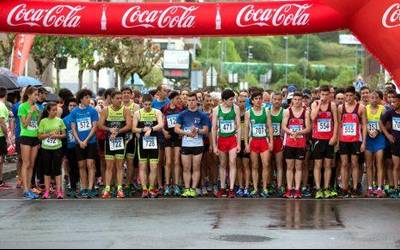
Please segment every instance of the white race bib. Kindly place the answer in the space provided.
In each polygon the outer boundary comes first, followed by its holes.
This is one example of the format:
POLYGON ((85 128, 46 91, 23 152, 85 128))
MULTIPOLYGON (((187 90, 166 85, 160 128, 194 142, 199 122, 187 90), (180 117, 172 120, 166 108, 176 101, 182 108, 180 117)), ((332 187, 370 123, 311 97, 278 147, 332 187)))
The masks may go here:
POLYGON ((38 129, 38 121, 36 120, 31 120, 27 128, 29 130, 34 131, 38 129))
POLYGON ((229 120, 225 121, 221 120, 220 123, 220 132, 224 134, 229 134, 235 132, 235 121, 229 120))
POLYGON ((157 137, 151 136, 149 137, 143 137, 143 149, 148 150, 154 150, 158 149, 157 137))
POLYGON ((178 119, 179 114, 174 114, 176 115, 169 115, 166 117, 167 121, 167 125, 169 129, 174 128, 177 122, 177 117, 178 119))
POLYGON ((355 136, 357 135, 356 130, 357 124, 355 123, 344 123, 343 126, 343 135, 346 136, 355 136))
POLYGON ((117 137, 113 140, 110 139, 109 142, 110 147, 110 151, 116 151, 125 150, 124 139, 121 137, 117 137))
POLYGON ((400 118, 398 117, 393 117, 392 128, 394 131, 399 131, 400 133, 400 118))
POLYGON ((317 127, 318 125, 317 130, 318 132, 322 132, 327 133, 325 132, 330 132, 332 131, 331 120, 329 119, 318 119, 317 122, 317 127))
POLYGON ((92 122, 90 117, 86 117, 86 118, 77 119, 77 128, 79 132, 81 132, 90 131, 92 128, 92 122))
POLYGON ((272 124, 273 132, 273 136, 280 136, 281 134, 281 124, 279 123, 274 123, 272 124))
MULTIPOLYGON (((297 132, 299 132, 303 130, 303 127, 300 125, 289 125, 289 130, 294 133, 297 132)), ((299 138, 303 138, 303 135, 299 135, 298 139, 299 138)))
MULTIPOLYGON (((182 147, 202 147, 204 146, 204 142, 202 136, 197 135, 197 137, 193 138, 192 137, 184 136, 182 139, 182 147)), ((192 130, 189 128, 185 128, 184 130, 185 132, 189 132, 192 130)))
POLYGON ((369 121, 367 127, 369 129, 367 130, 371 132, 378 131, 380 130, 379 123, 376 121, 369 121))
POLYGON ((70 131, 68 132, 68 136, 67 140, 68 138, 68 143, 75 143, 76 141, 74 136, 73 135, 72 131, 70 131))
POLYGON ((58 145, 59 143, 58 139, 46 138, 48 139, 46 139, 42 141, 44 147, 45 146, 50 147, 54 147, 58 145))
POLYGON ((267 136, 266 131, 266 125, 264 124, 253 124, 252 127, 252 135, 255 137, 265 137, 267 136))

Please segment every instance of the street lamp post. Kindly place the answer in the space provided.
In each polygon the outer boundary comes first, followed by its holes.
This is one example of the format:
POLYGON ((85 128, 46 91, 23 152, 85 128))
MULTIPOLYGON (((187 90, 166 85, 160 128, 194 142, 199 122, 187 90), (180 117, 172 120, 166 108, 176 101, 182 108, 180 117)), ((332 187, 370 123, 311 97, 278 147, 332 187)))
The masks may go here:
POLYGON ((251 50, 253 47, 254 46, 250 45, 248 47, 248 54, 247 69, 247 74, 249 75, 250 72, 249 67, 250 59, 254 58, 253 57, 253 53, 252 55, 251 50))
POLYGON ((288 36, 286 36, 284 37, 285 41, 285 82, 287 86, 288 83, 288 58, 289 60, 288 51, 288 36))

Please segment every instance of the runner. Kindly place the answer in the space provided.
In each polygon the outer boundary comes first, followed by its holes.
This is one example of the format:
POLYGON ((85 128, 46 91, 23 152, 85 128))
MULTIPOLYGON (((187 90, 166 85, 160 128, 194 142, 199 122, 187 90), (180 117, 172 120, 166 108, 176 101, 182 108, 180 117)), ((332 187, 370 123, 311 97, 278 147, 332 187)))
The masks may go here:
POLYGON ((22 99, 27 88, 26 87, 22 89, 21 93, 21 97, 19 101, 15 103, 12 107, 12 111, 14 119, 15 138, 16 152, 18 157, 17 166, 16 187, 18 189, 22 188, 22 183, 23 185, 21 172, 22 170, 22 162, 21 151, 20 138, 21 128, 20 123, 20 119, 18 115, 19 106, 21 105, 22 99))
MULTIPOLYGON (((393 174, 393 162, 391 144, 389 140, 385 137, 386 141, 385 156, 385 162, 384 166, 385 170, 385 178, 386 182, 385 185, 385 192, 387 196, 390 196, 391 192, 389 191, 393 190, 394 185, 393 174)), ((397 97, 397 92, 393 89, 392 88, 388 88, 385 106, 385 113, 394 110, 394 106, 393 106, 396 95, 397 97)), ((390 133, 392 130, 392 124, 387 123, 388 124, 384 124, 390 133)))
POLYGON ((366 114, 364 105, 357 102, 355 98, 356 92, 354 87, 350 87, 345 90, 346 99, 345 103, 339 107, 339 122, 341 125, 339 131, 341 162, 342 163, 341 170, 341 174, 344 197, 356 197, 360 195, 358 188, 359 178, 360 174, 359 159, 360 154, 364 152, 366 147, 367 127, 366 114), (352 174, 352 191, 349 191, 349 163, 351 164, 352 174))
POLYGON ((268 184, 270 177, 270 150, 273 151, 273 143, 268 143, 273 141, 273 132, 271 120, 271 117, 267 109, 263 107, 263 92, 254 92, 251 97, 251 99, 253 106, 250 110, 246 112, 245 119, 245 129, 244 133, 246 148, 246 152, 250 153, 252 165, 253 189, 251 193, 251 197, 256 197, 259 195, 264 198, 271 196, 268 190, 268 184), (260 158, 262 165, 262 190, 259 194, 259 164, 260 158))
POLYGON ((77 99, 80 107, 75 108, 71 113, 71 125, 73 134, 77 143, 77 145, 75 149, 79 167, 81 182, 81 189, 80 196, 83 198, 93 198, 97 196, 97 193, 94 187, 96 172, 95 160, 98 155, 97 148, 97 140, 96 136, 97 124, 99 117, 98 112, 89 105, 93 94, 89 89, 82 89, 77 94, 77 99))
POLYGON ((283 148, 282 129, 282 125, 284 109, 282 107, 283 95, 279 92, 275 92, 272 97, 272 102, 271 117, 273 133, 274 138, 273 139, 273 152, 272 157, 276 166, 277 184, 277 193, 278 197, 283 197, 285 190, 283 183, 284 181, 284 175, 283 148))
POLYGON ((314 179, 316 187, 315 199, 329 198, 333 198, 337 196, 337 193, 333 190, 331 190, 330 181, 331 183, 334 152, 334 147, 337 143, 338 123, 337 107, 335 103, 331 102, 330 93, 330 89, 327 85, 320 88, 320 100, 316 101, 312 104, 311 119, 313 124, 312 143, 312 158, 314 161, 314 179), (321 185, 322 179, 321 172, 322 166, 324 169, 324 189, 321 189, 321 185))
POLYGON ((173 90, 169 96, 171 103, 166 105, 162 110, 163 114, 164 122, 163 134, 165 139, 164 143, 166 159, 165 170, 165 189, 164 196, 168 197, 172 195, 179 197, 181 194, 180 186, 181 174, 181 147, 182 141, 179 135, 175 131, 175 127, 179 114, 184 110, 182 107, 182 100, 179 92, 173 90), (172 166, 175 166, 173 171, 174 175, 174 184, 172 187, 171 184, 172 166))
POLYGON ((111 187, 114 169, 116 170, 117 198, 126 198, 123 189, 123 180, 124 170, 123 166, 125 158, 126 140, 126 133, 131 132, 132 119, 130 110, 122 104, 122 92, 118 91, 114 91, 111 95, 111 105, 102 112, 99 124, 100 129, 107 131, 107 134, 105 146, 106 171, 105 176, 105 187, 102 198, 107 199, 111 198, 111 187))
POLYGON ((237 164, 237 176, 239 188, 235 195, 238 197, 250 197, 250 181, 251 177, 250 162, 250 154, 246 152, 246 145, 245 130, 246 124, 245 120, 246 110, 247 95, 248 94, 244 95, 240 94, 237 100, 237 104, 240 108, 241 126, 241 152, 236 156, 238 157, 237 164))
POLYGON ((208 124, 209 126, 209 118, 203 113, 198 110, 197 98, 195 93, 189 93, 188 98, 188 109, 180 114, 177 119, 175 128, 175 132, 183 137, 182 140, 182 153, 183 175, 185 189, 182 194, 182 197, 186 198, 190 197, 194 199, 197 195, 196 190, 199 184, 201 175, 201 162, 204 150, 204 140, 203 135, 207 135, 209 131, 208 124))
POLYGON ((67 132, 66 151, 66 155, 69 172, 69 177, 70 189, 67 190, 67 196, 71 198, 77 198, 77 185, 79 181, 79 170, 78 163, 75 151, 76 146, 76 141, 73 135, 71 124, 72 122, 70 113, 75 109, 78 105, 76 98, 71 98, 66 102, 68 106, 68 112, 67 110, 68 115, 63 119, 67 132))
POLYGON ((134 114, 132 132, 136 134, 139 142, 138 145, 139 171, 140 179, 143 191, 142 197, 147 199, 150 195, 153 198, 157 198, 159 194, 155 187, 157 175, 159 159, 159 147, 158 132, 161 132, 163 125, 162 112, 152 108, 153 97, 150 95, 143 95, 143 108, 138 111, 134 114), (150 172, 148 175, 148 167, 150 167, 150 172))
MULTIPOLYGON (((126 149, 127 171, 127 190, 126 194, 129 196, 134 192, 135 192, 138 187, 136 183, 136 169, 134 164, 134 160, 136 155, 137 147, 136 135, 135 135, 130 132, 126 134, 126 138, 127 144, 126 149)), ((134 94, 132 90, 129 86, 127 86, 121 89, 123 102, 124 106, 130 110, 131 114, 131 120, 133 119, 134 113, 140 109, 140 106, 134 102, 134 94)))
POLYGON ((40 143, 37 137, 38 135, 38 124, 40 113, 36 105, 37 100, 38 96, 38 91, 35 87, 31 87, 26 90, 21 104, 18 110, 18 116, 20 120, 21 133, 20 142, 21 146, 22 168, 21 173, 23 182, 24 192, 24 197, 31 199, 37 199, 40 197, 38 195, 33 193, 31 189, 31 180, 33 176, 33 170, 36 159, 40 145, 40 143))
POLYGON ((393 171, 391 174, 393 177, 393 185, 388 192, 388 196, 391 198, 400 198, 399 181, 400 159, 400 144, 398 143, 400 140, 400 94, 397 94, 395 98, 392 99, 394 109, 389 111, 384 114, 381 120, 380 126, 383 132, 388 140, 391 144, 392 155, 393 161, 393 171), (385 124, 391 124, 392 130, 390 131, 386 128, 385 124))
POLYGON ((10 145, 9 131, 9 127, 10 113, 6 105, 5 106, 7 95, 7 89, 3 87, 0 87, 0 187, 5 185, 3 178, 3 166, 5 161, 5 157, 7 154, 8 145, 10 145))
POLYGON ((228 89, 223 91, 221 95, 222 103, 215 108, 213 112, 213 116, 212 120, 213 124, 212 129, 212 137, 214 153, 219 156, 220 162, 219 176, 221 184, 221 188, 215 197, 222 198, 225 194, 227 171, 227 166, 229 166, 230 188, 228 194, 228 198, 235 198, 234 186, 235 184, 237 170, 236 161, 237 155, 241 150, 241 134, 240 109, 234 104, 235 94, 232 90, 228 89))
POLYGON ((370 104, 366 106, 366 114, 367 118, 368 126, 367 125, 368 132, 365 155, 367 171, 367 176, 368 188, 367 197, 374 197, 383 198, 384 194, 383 189, 383 183, 384 175, 383 166, 384 152, 386 145, 385 138, 381 131, 379 123, 384 112, 384 107, 385 106, 381 105, 383 97, 383 93, 380 91, 373 91, 370 97, 370 104), (377 181, 378 187, 374 191, 373 186, 375 182, 375 175, 373 169, 374 164, 376 166, 377 172, 377 181))
POLYGON ((306 153, 305 151, 307 134, 311 132, 310 113, 302 104, 303 98, 303 94, 299 92, 295 92, 291 101, 291 107, 284 112, 284 116, 282 124, 282 127, 285 133, 284 144, 285 147, 284 152, 284 158, 286 159, 287 167, 287 190, 284 196, 286 198, 293 198, 300 199, 302 196, 301 190, 303 164, 306 153), (293 180, 295 183, 295 189, 293 189, 293 180))
POLYGON ((57 117, 58 107, 56 103, 48 103, 42 115, 41 120, 39 126, 38 135, 38 139, 42 141, 41 148, 42 146, 42 162, 47 163, 42 167, 44 167, 45 183, 46 188, 44 193, 42 197, 44 199, 50 199, 50 190, 51 178, 54 177, 56 182, 56 195, 57 199, 63 199, 64 197, 62 186, 62 169, 61 169, 63 157, 62 146, 62 139, 66 137, 66 127, 62 119, 57 117))

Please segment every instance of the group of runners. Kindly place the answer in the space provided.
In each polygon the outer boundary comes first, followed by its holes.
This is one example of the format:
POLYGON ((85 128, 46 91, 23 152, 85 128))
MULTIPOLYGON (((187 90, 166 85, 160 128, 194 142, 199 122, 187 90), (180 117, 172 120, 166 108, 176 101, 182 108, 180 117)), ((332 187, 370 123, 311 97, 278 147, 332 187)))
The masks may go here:
POLYGON ((363 87, 359 93, 352 87, 337 89, 331 86, 322 86, 318 89, 298 91, 292 86, 283 88, 279 93, 256 88, 236 92, 228 88, 220 93, 204 91, 171 90, 165 85, 161 85, 155 90, 145 95, 128 87, 101 91, 95 96, 89 89, 82 89, 75 95, 65 89, 60 91, 58 103, 44 102, 46 91, 32 87, 23 89, 21 100, 14 104, 11 113, 7 107, 7 90, 0 88, 0 148, 2 167, 9 144, 16 144, 19 159, 18 166, 17 187, 23 189, 24 197, 29 199, 70 198, 125 198, 140 194, 142 198, 173 197, 192 198, 202 196, 229 197, 279 197, 292 198, 313 197, 320 199, 343 197, 382 197, 399 198, 400 136, 400 97, 394 85, 389 83, 383 92, 363 87))

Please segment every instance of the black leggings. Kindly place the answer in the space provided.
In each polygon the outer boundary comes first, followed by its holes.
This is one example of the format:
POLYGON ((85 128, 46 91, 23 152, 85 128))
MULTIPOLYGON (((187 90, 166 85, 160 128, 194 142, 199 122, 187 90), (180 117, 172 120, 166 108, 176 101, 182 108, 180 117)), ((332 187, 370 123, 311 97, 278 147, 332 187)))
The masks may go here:
POLYGON ((44 165, 45 167, 48 163, 42 160, 42 149, 41 147, 38 151, 37 158, 36 156, 33 172, 31 182, 32 186, 36 186, 36 184, 43 185, 44 185, 44 165), (38 184, 36 181, 37 178, 38 184))
POLYGON ((77 189, 77 185, 80 179, 79 167, 78 164, 75 151, 75 148, 73 148, 67 150, 67 154, 66 154, 69 166, 69 175, 71 188, 72 190, 76 190, 77 189))

